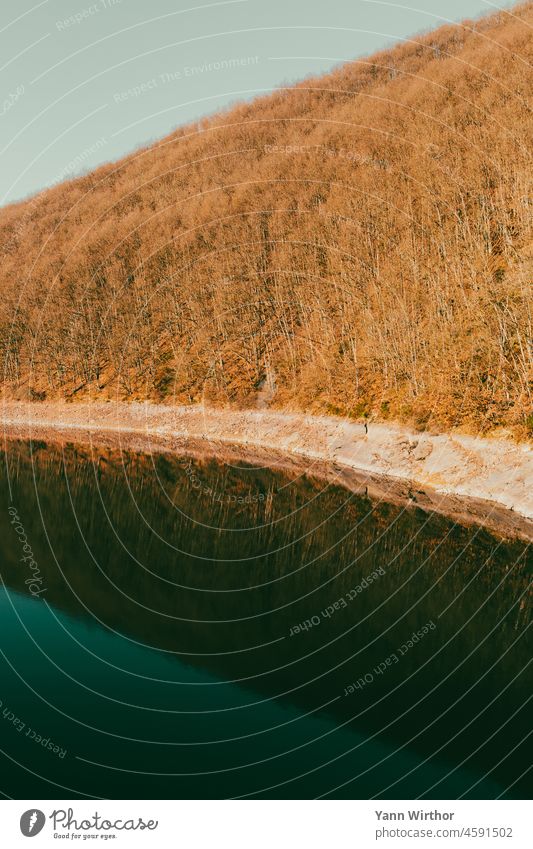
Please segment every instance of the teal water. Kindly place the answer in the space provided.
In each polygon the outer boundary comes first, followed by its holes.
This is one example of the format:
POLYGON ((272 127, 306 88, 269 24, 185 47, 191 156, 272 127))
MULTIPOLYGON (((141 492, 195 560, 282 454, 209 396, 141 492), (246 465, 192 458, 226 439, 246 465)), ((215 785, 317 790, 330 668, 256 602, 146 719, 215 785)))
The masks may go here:
POLYGON ((477 527, 464 528, 438 516, 370 500, 317 480, 242 464, 237 468, 216 462, 11 442, 2 456, 0 527, 0 669, 2 793, 13 798, 318 798, 522 798, 530 796, 531 646, 529 641, 531 557, 525 542, 502 540, 477 527))

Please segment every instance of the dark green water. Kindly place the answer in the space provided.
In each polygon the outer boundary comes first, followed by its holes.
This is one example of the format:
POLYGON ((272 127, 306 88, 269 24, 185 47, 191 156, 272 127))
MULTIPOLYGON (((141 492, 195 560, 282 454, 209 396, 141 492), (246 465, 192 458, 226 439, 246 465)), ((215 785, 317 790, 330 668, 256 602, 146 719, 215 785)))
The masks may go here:
POLYGON ((505 542, 478 528, 463 528, 445 519, 357 497, 342 488, 269 470, 171 458, 10 442, 1 463, 0 722, 2 793, 13 798, 225 798, 229 797, 334 798, 525 798, 531 794, 531 702, 529 623, 531 559, 525 542, 505 542))

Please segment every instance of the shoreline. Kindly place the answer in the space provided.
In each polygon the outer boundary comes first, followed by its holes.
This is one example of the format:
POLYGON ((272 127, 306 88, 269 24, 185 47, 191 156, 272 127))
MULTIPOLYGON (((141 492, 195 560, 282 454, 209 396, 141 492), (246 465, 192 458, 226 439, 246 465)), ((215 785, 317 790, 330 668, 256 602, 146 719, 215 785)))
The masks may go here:
POLYGON ((196 456, 215 455, 225 461, 245 460, 251 463, 294 469, 298 472, 334 481, 356 492, 363 492, 380 499, 403 503, 444 514, 461 522, 480 524, 505 535, 533 539, 533 449, 507 441, 452 434, 418 433, 394 424, 370 423, 366 433, 364 424, 344 419, 272 411, 212 409, 199 406, 175 407, 145 402, 103 402, 68 404, 57 402, 24 402, 2 401, 0 416, 4 437, 87 443, 125 450, 192 453, 196 456))

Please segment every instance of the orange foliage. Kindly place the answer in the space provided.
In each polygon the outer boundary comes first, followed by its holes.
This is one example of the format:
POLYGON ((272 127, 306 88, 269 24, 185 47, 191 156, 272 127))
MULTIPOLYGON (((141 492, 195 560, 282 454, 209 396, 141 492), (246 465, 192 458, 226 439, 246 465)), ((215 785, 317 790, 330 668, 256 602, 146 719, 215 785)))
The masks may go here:
POLYGON ((531 427, 531 279, 533 266, 531 158, 532 112, 527 99, 531 92, 533 49, 533 5, 529 3, 484 19, 443 28, 417 39, 179 130, 152 146, 0 212, 0 359, 6 392, 13 397, 114 397, 253 406, 266 397, 272 406, 356 416, 369 415, 415 421, 420 427, 460 425, 482 431, 505 425, 522 435, 531 427))

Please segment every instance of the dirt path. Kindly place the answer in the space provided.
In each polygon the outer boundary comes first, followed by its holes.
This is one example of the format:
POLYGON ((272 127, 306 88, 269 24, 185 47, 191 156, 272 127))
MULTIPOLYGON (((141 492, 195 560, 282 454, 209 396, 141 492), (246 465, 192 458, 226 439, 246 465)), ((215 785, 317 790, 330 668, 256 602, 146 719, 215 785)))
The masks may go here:
POLYGON ((95 403, 77 404, 4 402, 0 403, 0 416, 5 436, 24 436, 54 441, 58 439, 133 447, 137 450, 184 450, 184 440, 195 440, 205 451, 220 453, 220 446, 239 446, 239 454, 258 457, 262 463, 282 464, 283 455, 296 459, 306 472, 340 476, 346 484, 351 472, 357 475, 358 484, 383 480, 379 488, 383 498, 390 489, 391 498, 399 492, 422 507, 452 514, 451 505, 461 499, 460 513, 465 517, 490 519, 492 514, 501 525, 502 507, 510 514, 505 521, 508 527, 521 527, 521 535, 531 535, 533 512, 533 450, 528 446, 495 439, 483 439, 461 435, 438 435, 411 432, 396 425, 370 424, 366 433, 364 424, 341 419, 264 411, 213 410, 201 407, 173 407, 147 403, 95 403))

